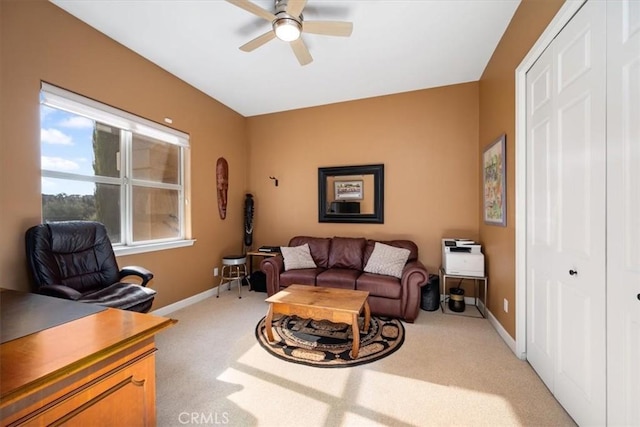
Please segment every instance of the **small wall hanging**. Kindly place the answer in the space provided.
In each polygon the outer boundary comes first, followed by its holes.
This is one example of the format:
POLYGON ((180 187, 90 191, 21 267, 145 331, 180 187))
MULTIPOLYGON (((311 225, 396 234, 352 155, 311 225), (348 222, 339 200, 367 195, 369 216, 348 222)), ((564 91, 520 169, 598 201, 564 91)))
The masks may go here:
POLYGON ((503 134, 485 148, 483 156, 483 202, 484 222, 491 225, 506 226, 506 135, 503 134))
POLYGON ((217 161, 216 166, 216 176, 217 198, 219 214, 221 219, 226 219, 227 203, 227 196, 229 185, 229 170, 227 161, 223 157, 219 157, 217 161))

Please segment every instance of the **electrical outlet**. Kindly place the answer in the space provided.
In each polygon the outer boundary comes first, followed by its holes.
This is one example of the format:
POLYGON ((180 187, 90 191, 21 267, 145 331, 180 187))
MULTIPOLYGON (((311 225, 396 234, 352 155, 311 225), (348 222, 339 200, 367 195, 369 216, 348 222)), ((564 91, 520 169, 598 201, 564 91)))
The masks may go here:
POLYGON ((219 272, 218 267, 214 267, 213 272, 213 274, 216 278, 218 276, 219 272))
POLYGON ((509 303, 507 299, 505 297, 503 304, 503 308, 504 312, 508 313, 509 303))

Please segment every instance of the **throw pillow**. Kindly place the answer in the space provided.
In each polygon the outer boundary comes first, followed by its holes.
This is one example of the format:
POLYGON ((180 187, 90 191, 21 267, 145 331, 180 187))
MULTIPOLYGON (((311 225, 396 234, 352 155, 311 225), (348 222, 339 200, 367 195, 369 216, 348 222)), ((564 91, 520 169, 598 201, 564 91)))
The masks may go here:
POLYGON ((317 267, 310 253, 310 249, 308 243, 294 247, 281 247, 281 251, 284 261, 285 271, 296 269, 316 268, 317 267))
POLYGON ((364 269, 365 272, 386 275, 401 278, 403 269, 407 261, 410 254, 410 250, 402 248, 399 248, 377 242, 376 242, 372 253, 364 269))

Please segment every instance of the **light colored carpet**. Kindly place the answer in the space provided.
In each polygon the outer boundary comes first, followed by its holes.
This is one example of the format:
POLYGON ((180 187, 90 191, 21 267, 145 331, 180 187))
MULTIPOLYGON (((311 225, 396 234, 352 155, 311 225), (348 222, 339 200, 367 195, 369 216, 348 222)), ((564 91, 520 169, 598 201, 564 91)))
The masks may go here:
POLYGON ((213 297, 172 313, 168 316, 180 320, 177 325, 157 335, 157 414, 159 426, 204 425, 259 426, 518 426, 572 426, 576 425, 542 383, 528 363, 516 358, 487 320, 422 311, 414 324, 405 323, 406 334, 405 343, 396 353, 373 363, 349 368, 333 369, 317 368, 283 361, 269 354, 257 343, 254 333, 256 324, 267 313, 266 294, 251 292, 244 286, 242 299, 238 299, 235 286, 231 291, 222 291, 219 299, 213 297))

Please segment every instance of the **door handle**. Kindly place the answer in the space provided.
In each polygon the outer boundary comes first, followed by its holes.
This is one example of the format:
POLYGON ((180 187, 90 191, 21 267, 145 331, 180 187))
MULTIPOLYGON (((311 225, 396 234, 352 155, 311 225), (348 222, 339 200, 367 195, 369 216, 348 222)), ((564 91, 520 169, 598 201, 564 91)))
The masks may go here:
POLYGON ((571 269, 570 268, 569 273, 572 276, 579 274, 578 273, 576 270, 571 269))
POLYGON ((637 295, 638 300, 640 300, 640 294, 637 295))

